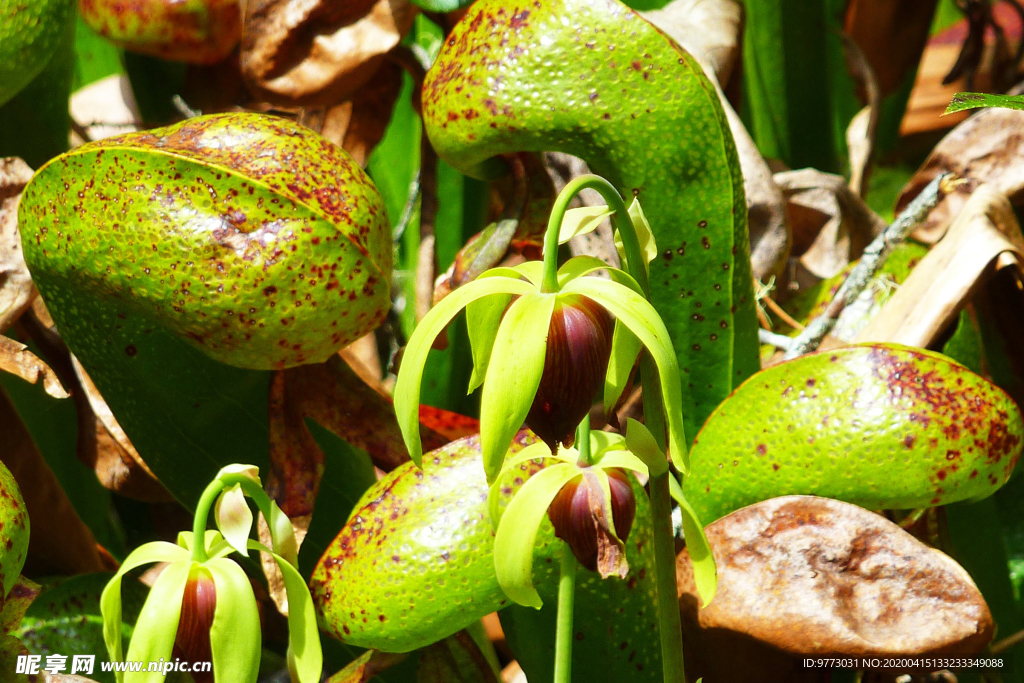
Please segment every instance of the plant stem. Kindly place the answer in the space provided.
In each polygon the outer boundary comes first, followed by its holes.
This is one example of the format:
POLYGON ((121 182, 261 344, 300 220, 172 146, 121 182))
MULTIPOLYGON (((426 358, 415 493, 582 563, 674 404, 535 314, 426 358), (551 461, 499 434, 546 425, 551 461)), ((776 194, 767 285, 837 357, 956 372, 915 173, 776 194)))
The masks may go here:
POLYGON ((685 675, 681 625, 676 578, 675 544, 671 516, 671 502, 668 477, 674 476, 670 470, 650 480, 650 490, 657 589, 658 613, 663 665, 663 678, 666 683, 685 683, 685 675))
POLYGON ((576 445, 579 455, 578 461, 580 466, 590 466, 592 462, 590 435, 590 417, 588 413, 577 428, 576 435, 576 445))
POLYGON ((271 519, 271 499, 253 478, 238 473, 221 475, 212 480, 204 490, 197 505, 193 522, 193 537, 192 560, 198 562, 205 562, 208 558, 205 543, 205 534, 210 511, 220 493, 224 490, 238 484, 256 503, 260 511, 264 515, 269 527, 271 519))
POLYGON ((544 276, 540 290, 545 293, 557 292, 557 262, 558 238, 564 214, 573 198, 584 189, 592 189, 598 192, 614 212, 611 218, 612 224, 619 233, 622 240, 629 272, 637 281, 646 294, 648 290, 648 280, 645 265, 641 255, 638 239, 626 206, 620 194, 610 182, 600 176, 588 174, 576 178, 567 183, 556 199, 550 216, 545 234, 544 251, 544 276))
POLYGON ((556 629, 554 683, 571 683, 571 677, 575 583, 577 564, 576 558, 567 544, 563 543, 559 586, 556 629))

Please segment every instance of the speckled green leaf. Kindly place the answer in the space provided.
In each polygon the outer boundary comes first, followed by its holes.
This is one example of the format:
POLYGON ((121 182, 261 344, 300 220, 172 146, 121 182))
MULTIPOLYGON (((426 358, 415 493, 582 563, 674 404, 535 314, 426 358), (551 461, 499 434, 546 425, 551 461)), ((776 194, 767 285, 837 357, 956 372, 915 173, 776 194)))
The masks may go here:
MULTIPOLYGON (((78 318, 91 313, 81 305, 88 298, 115 310, 119 318, 136 317, 180 335, 217 360, 240 367, 270 369, 322 361, 381 322, 388 310, 391 263, 390 233, 379 194, 362 170, 335 145, 290 121, 254 114, 229 114, 196 118, 167 128, 106 139, 73 150, 40 169, 25 190, 18 214, 27 263, 52 312, 64 322, 77 307, 78 318)), ((105 343, 106 336, 78 343, 105 343)))
POLYGON ((0 0, 0 106, 5 103, 40 73, 62 41, 66 26, 74 15, 75 0, 0 0))
POLYGON ((26 559, 30 532, 30 522, 20 490, 13 476, 6 466, 0 463, 0 586, 5 597, 17 581, 26 559))
POLYGON ((772 497, 791 494, 812 494, 850 502, 870 509, 926 507, 988 496, 1007 481, 1021 452, 1024 422, 1012 399, 1000 389, 939 353, 895 345, 874 344, 841 348, 810 355, 766 369, 748 380, 710 417, 691 450, 691 475, 684 481, 685 494, 703 521, 710 522, 738 508, 772 497))
MULTIPOLYGON (((45 656, 51 654, 67 654, 69 664, 73 655, 97 655, 97 660, 107 661, 99 601, 102 590, 113 575, 112 573, 95 573, 76 576, 63 581, 41 593, 28 609, 20 628, 13 634, 21 639, 30 653, 45 656)), ((133 625, 148 594, 148 588, 133 578, 125 578, 121 586, 122 606, 121 636, 127 641, 131 637, 133 625)), ((90 677, 101 683, 114 683, 114 673, 101 671, 98 662, 90 677)))
MULTIPOLYGON (((325 141, 305 129, 278 119, 248 115, 197 118, 177 127, 113 139, 80 148, 44 167, 28 187, 20 218, 23 241, 32 255, 30 268, 63 337, 90 374, 143 458, 169 491, 188 506, 194 505, 204 486, 226 464, 241 461, 268 468, 267 394, 270 372, 231 368, 206 354, 218 334, 221 354, 266 367, 312 355, 298 346, 306 337, 327 356, 361 327, 370 330, 388 306, 387 274, 391 251, 389 232, 377 194, 364 174, 325 141), (164 221, 172 215, 162 204, 168 195, 178 199, 179 222, 164 221), (262 351, 242 344, 249 329, 261 331, 262 351), (233 157, 242 162, 241 170, 229 171, 223 163, 233 157), (189 142, 196 148, 192 157, 173 146, 189 142), (159 173, 165 173, 159 202, 148 200, 161 183, 159 173), (191 181, 179 195, 169 181, 191 181), (270 313, 284 338, 275 339, 266 330, 276 325, 270 313), (216 316, 228 327, 203 327, 216 316), (101 204, 103 196, 118 201, 114 210, 101 204), (135 172, 144 171, 140 182, 129 176, 129 161, 135 172), (203 345, 188 335, 212 334, 203 345), (192 187, 207 186, 200 196, 190 194, 192 187), (73 166, 82 176, 62 177, 73 166), (326 302, 336 295, 338 308, 326 302), (250 201, 258 210, 245 213, 250 201), (222 344, 233 339, 234 351, 222 344)), ((315 524, 306 543, 317 556, 337 530, 315 524)), ((329 506, 337 497, 317 502, 329 506)))
MULTIPOLYGON (((487 508, 487 489, 477 437, 467 437, 424 456, 422 471, 410 463, 395 470, 366 492, 347 523, 314 570, 310 586, 323 629, 350 644, 390 651, 409 651, 457 631, 490 612, 509 605, 495 577, 493 553, 494 530, 487 508)), ((574 671, 603 671, 601 680, 660 681, 661 669, 656 621, 650 519, 646 495, 637 487, 637 517, 626 548, 631 571, 625 580, 601 580, 596 573, 580 571, 575 624, 580 635, 574 645, 574 671), (646 673, 637 678, 638 666, 646 673)), ((533 566, 535 585, 547 606, 555 603, 560 542, 555 538, 549 521, 543 521, 538 535, 533 566)), ((501 477, 503 506, 515 490, 541 467, 536 461, 523 463, 501 477)), ((512 449, 517 452, 534 438, 520 434, 512 449)))
POLYGON ((745 201, 735 148, 716 93, 693 59, 634 12, 614 0, 537 0, 530 2, 478 0, 453 30, 423 84, 423 114, 428 135, 441 156, 464 172, 482 176, 496 171, 495 155, 517 151, 560 150, 584 158, 594 172, 609 178, 625 196, 639 195, 662 254, 650 266, 651 300, 669 328, 684 378, 686 424, 698 426, 731 389, 758 368, 756 322, 750 270, 745 201))

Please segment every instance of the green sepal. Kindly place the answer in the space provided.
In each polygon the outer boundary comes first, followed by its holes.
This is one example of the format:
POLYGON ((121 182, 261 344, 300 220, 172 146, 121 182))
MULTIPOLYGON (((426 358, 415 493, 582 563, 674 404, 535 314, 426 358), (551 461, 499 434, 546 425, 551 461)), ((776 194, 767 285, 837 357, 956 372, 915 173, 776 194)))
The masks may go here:
POLYGON ((271 519, 267 521, 273 543, 273 551, 293 566, 298 567, 298 554, 299 546, 290 520, 274 500, 270 503, 271 519))
POLYGON ((633 277, 628 273, 620 269, 614 268, 594 256, 584 255, 571 258, 558 269, 558 284, 560 289, 572 280, 589 275, 594 272, 605 271, 611 280, 628 287, 639 294, 642 294, 642 289, 633 277))
MULTIPOLYGON (((181 546, 161 541, 144 544, 131 553, 125 560, 118 571, 105 587, 100 597, 100 606, 103 619, 103 633, 110 661, 115 662, 123 661, 123 649, 121 625, 122 616, 121 586, 124 575, 129 571, 145 564, 160 562, 176 562, 189 559, 189 552, 181 546)), ((115 672, 118 681, 123 680, 123 673, 115 672)))
MULTIPOLYGON (((641 254, 645 260, 644 268, 658 256, 657 244, 652 230, 638 199, 634 197, 627 210, 638 239, 641 254)), ((626 260, 624 248, 620 235, 616 231, 614 243, 621 259, 626 260)))
POLYGON ((511 269, 526 279, 539 288, 543 280, 543 273, 544 267, 542 261, 531 260, 518 264, 511 269))
POLYGON ((685 474, 689 472, 689 461, 683 422, 682 423, 683 405, 678 364, 668 332, 661 318, 651 304, 642 295, 623 285, 613 281, 596 278, 577 278, 563 288, 561 294, 574 293, 586 296, 603 306, 635 334, 650 353, 657 367, 661 384, 665 410, 668 419, 670 454, 673 463, 679 471, 685 474))
MULTIPOLYGON (((127 654, 127 661, 138 662, 154 662, 171 659, 178 626, 184 593, 190 570, 196 563, 189 561, 172 561, 163 570, 152 587, 136 622, 127 654)), ((126 672, 124 679, 126 683, 162 683, 165 675, 161 671, 126 672)))
POLYGON ((247 556, 246 545, 250 535, 254 519, 251 511, 245 499, 245 495, 240 484, 235 484, 222 492, 218 497, 215 505, 214 514, 217 526, 228 543, 243 556, 247 556))
POLYGON ((559 463, 550 466, 533 475, 514 496, 502 516, 494 540, 494 554, 495 570, 498 582, 507 596, 516 603, 537 608, 542 607, 542 600, 533 585, 532 570, 534 547, 538 530, 553 498, 563 486, 575 477, 581 475, 580 469, 568 463, 559 463))
POLYGON ((300 683, 315 683, 320 680, 323 667, 323 657, 315 609, 307 584, 295 567, 283 557, 258 542, 250 541, 249 545, 251 549, 269 553, 281 570, 286 592, 288 605, 289 648, 300 683))
POLYGON ((419 431, 419 400, 423 369, 434 338, 444 329, 456 314, 470 302, 487 295, 498 294, 522 295, 535 291, 528 282, 506 278, 486 277, 469 282, 454 290, 426 314, 414 331, 405 350, 394 393, 394 404, 398 423, 411 458, 418 466, 421 462, 422 446, 419 431))
POLYGON ((497 294, 470 302, 466 308, 466 320, 473 361, 473 370, 467 392, 472 394, 484 381, 494 342, 502 317, 512 298, 512 295, 497 294))
POLYGON ((664 454, 653 435, 644 424, 637 421, 632 418, 627 418, 626 443, 628 449, 645 463, 649 469, 651 476, 659 476, 668 470, 668 464, 664 454))
POLYGON ((611 503, 611 494, 609 480, 607 473, 603 467, 591 467, 586 470, 584 476, 594 476, 597 480, 602 494, 601 498, 604 518, 607 522, 607 533, 619 543, 622 544, 622 540, 618 537, 614 526, 613 509, 611 503))
POLYGON ((649 476, 649 468, 644 462, 633 453, 627 450, 607 450, 599 458, 595 458, 594 464, 603 469, 612 468, 618 468, 627 469, 641 474, 646 477, 649 476))
POLYGON ((701 522, 696 513, 685 497, 680 483, 672 474, 668 472, 670 494, 679 506, 681 512, 682 526, 684 536, 693 567, 695 584, 699 595, 706 607, 711 601, 717 592, 717 566, 701 522))
POLYGON ((612 340, 611 352, 605 378, 603 393, 603 406, 606 415, 610 415, 626 387, 642 347, 640 340, 621 321, 616 320, 614 326, 612 340))
POLYGON ((538 389, 544 368, 548 331, 557 295, 532 292, 522 296, 513 303, 506 312, 495 338, 481 401, 480 417, 482 458, 488 483, 492 483, 499 472, 510 444, 515 434, 522 426, 538 389))
POLYGON ((616 213, 606 205, 599 206, 589 206, 570 209, 564 212, 559 231, 558 244, 564 244, 574 237, 592 232, 607 218, 616 213))
POLYGON ((495 529, 500 521, 499 507, 501 500, 501 485, 504 475, 523 462, 544 458, 566 460, 556 455, 552 455, 548 446, 541 441, 527 446, 510 458, 506 458, 501 470, 489 487, 487 504, 490 518, 495 529))
POLYGON ((261 629, 256 599, 247 576, 238 564, 227 558, 209 560, 201 566, 210 573, 216 589, 216 603, 210 637, 214 679, 219 683, 254 683, 258 675, 261 651, 261 629))
POLYGON ((592 458, 597 462, 603 453, 609 450, 620 450, 624 448, 625 440, 623 436, 617 433, 601 431, 591 431, 590 434, 592 458))

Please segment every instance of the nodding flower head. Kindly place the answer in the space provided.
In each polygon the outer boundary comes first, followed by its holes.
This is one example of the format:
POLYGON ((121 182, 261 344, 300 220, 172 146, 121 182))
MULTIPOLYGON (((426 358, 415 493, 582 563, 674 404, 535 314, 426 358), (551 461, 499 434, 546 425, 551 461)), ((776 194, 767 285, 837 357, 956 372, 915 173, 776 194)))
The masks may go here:
POLYGON ((567 296, 556 301, 549 324, 543 371, 536 393, 526 418, 526 424, 555 452, 559 444, 568 447, 572 446, 576 427, 587 414, 604 382, 611 350, 614 321, 608 312, 590 299, 582 296, 567 296))

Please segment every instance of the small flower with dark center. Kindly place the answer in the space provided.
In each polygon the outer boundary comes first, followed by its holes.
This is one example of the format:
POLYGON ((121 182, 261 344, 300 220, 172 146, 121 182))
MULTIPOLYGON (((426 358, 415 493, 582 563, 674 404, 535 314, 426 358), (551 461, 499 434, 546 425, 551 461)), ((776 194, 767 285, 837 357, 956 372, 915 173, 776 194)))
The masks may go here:
MULTIPOLYGON (((434 339, 464 307, 474 365, 468 391, 483 387, 480 410, 480 436, 484 467, 488 482, 493 482, 501 468, 514 434, 526 423, 554 453, 558 446, 572 446, 574 431, 603 389, 603 403, 607 412, 621 396, 640 351, 646 347, 655 362, 668 420, 669 453, 680 472, 688 470, 678 363, 667 329, 634 277, 592 256, 577 256, 554 271, 554 261, 528 261, 514 267, 493 268, 445 295, 420 321, 405 348, 394 393, 395 408, 405 444, 414 462, 419 463, 423 452, 419 434, 419 399, 423 370, 434 339), (596 276, 603 271, 609 278, 596 276)), ((623 218, 647 225, 637 207, 637 220, 630 215, 623 218)))
MULTIPOLYGON (((261 487, 255 466, 233 465, 223 468, 200 497, 193 532, 181 532, 177 543, 157 542, 144 544, 130 553, 102 593, 100 601, 104 637, 111 662, 133 661, 173 663, 175 658, 188 663, 194 683, 255 683, 259 671, 262 632, 257 602, 248 575, 229 555, 255 550, 268 554, 282 573, 289 607, 289 666, 297 683, 318 683, 322 674, 322 658, 314 608, 306 583, 297 570, 297 546, 292 524, 261 487), (125 657, 123 653, 122 631, 121 584, 126 573, 147 563, 167 563, 152 587, 138 618, 125 657), (244 497, 254 499, 270 530, 272 548, 250 539, 254 519, 244 497), (206 530, 206 520, 214 503, 218 531, 206 530)), ((117 683, 153 683, 155 673, 144 670, 116 672, 117 683)))
MULTIPOLYGON (((649 465, 630 450, 625 437, 613 433, 590 432, 590 465, 581 464, 579 450, 560 448, 554 455, 542 441, 528 446, 508 461, 491 486, 488 503, 492 521, 496 526, 494 553, 496 574, 500 585, 510 599, 520 604, 541 607, 541 601, 532 583, 532 557, 537 532, 546 514, 550 518, 557 536, 563 540, 582 566, 601 574, 603 579, 613 575, 623 579, 629 571, 625 543, 633 526, 638 506, 633 482, 625 470, 631 470, 646 478, 649 474, 649 465), (502 491, 518 473, 519 464, 539 458, 549 461, 548 465, 528 479, 514 495, 506 508, 501 510, 502 491)), ((664 470, 667 465, 660 450, 651 461, 654 467, 664 470)))
POLYGON ((556 301, 549 325, 543 372, 536 394, 525 422, 554 452, 560 444, 566 447, 572 446, 575 430, 589 410, 604 382, 611 351, 614 321, 609 313, 590 299, 582 296, 570 296, 556 301))
POLYGON ((548 508, 548 516, 553 525, 556 536, 566 542, 581 565, 591 571, 599 572, 603 579, 614 574, 624 579, 628 571, 624 546, 633 524, 636 510, 636 500, 627 474, 620 468, 605 469, 607 489, 596 472, 584 470, 581 475, 567 482, 555 496, 548 508), (611 520, 607 519, 610 508, 611 520))

